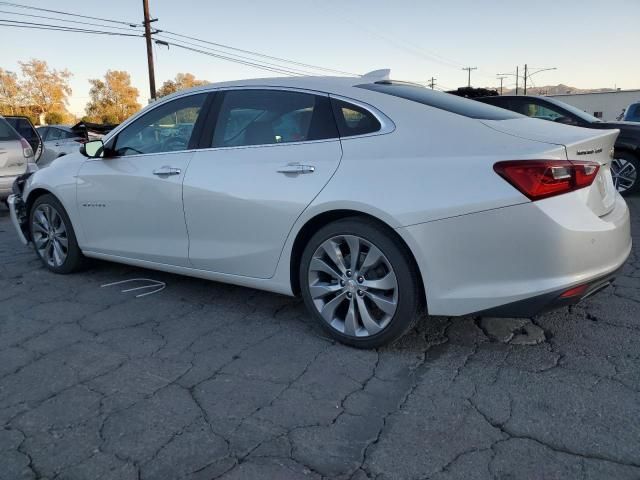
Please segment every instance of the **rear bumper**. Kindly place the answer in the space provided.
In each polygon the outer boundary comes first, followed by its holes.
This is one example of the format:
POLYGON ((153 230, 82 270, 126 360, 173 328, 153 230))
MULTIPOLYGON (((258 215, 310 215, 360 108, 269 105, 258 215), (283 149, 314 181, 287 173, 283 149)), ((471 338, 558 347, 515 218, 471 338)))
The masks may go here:
POLYGON ((26 245, 29 243, 28 238, 28 233, 26 215, 26 209, 21 197, 19 195, 11 194, 7 200, 10 212, 10 217, 19 239, 22 244, 26 245))
POLYGON ((584 283, 585 290, 577 295, 565 296, 567 289, 564 289, 549 293, 529 298, 490 309, 474 313, 474 315, 487 317, 508 318, 515 318, 522 317, 529 318, 548 311, 577 304, 583 300, 598 293, 612 285, 616 277, 622 269, 620 266, 616 271, 597 279, 584 283))
POLYGON ((498 316, 530 316, 540 311, 580 300, 580 298, 559 299, 563 292, 579 285, 592 284, 592 289, 599 289, 601 280, 605 283, 623 266, 631 251, 629 211, 622 197, 616 195, 614 209, 604 216, 597 217, 585 203, 579 191, 533 203, 532 202, 397 229, 412 250, 418 263, 426 290, 427 306, 430 314, 453 316, 480 313, 498 316))

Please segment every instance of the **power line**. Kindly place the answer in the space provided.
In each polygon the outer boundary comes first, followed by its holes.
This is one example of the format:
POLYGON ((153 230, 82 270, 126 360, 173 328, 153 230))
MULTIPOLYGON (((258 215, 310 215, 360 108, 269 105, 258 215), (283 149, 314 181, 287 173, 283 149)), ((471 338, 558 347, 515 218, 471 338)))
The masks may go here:
POLYGON ((3 5, 15 8, 21 8, 31 10, 40 11, 62 15, 72 16, 76 17, 103 21, 107 22, 127 25, 133 27, 140 26, 134 22, 129 22, 105 18, 89 16, 67 12, 49 9, 47 9, 26 5, 19 4, 8 2, 0 1, 0 5, 3 5))
MULTIPOLYGON (((225 55, 247 61, 252 62, 257 62, 254 58, 249 57, 231 53, 222 50, 216 49, 209 47, 204 47, 196 43, 181 40, 180 43, 204 49, 208 51, 225 55)), ((298 75, 314 75, 313 72, 306 71, 289 67, 284 67, 280 65, 273 63, 264 61, 260 61, 260 63, 268 66, 272 66, 276 68, 285 68, 289 71, 294 72, 298 75)), ((156 34, 155 38, 163 39, 167 40, 171 42, 176 41, 172 38, 161 34, 156 34)))
POLYGON ((288 70, 284 68, 272 67, 267 66, 258 63, 241 60, 226 56, 191 47, 173 42, 166 42, 162 41, 162 43, 198 53, 221 59, 262 69, 291 76, 299 76, 300 74, 294 71, 288 70))
POLYGON ((40 15, 14 12, 4 10, 0 10, 0 14, 1 13, 23 17, 27 17, 38 18, 69 23, 79 24, 84 25, 96 26, 113 29, 128 31, 138 31, 136 30, 132 30, 132 27, 123 27, 113 26, 95 23, 75 20, 71 20, 40 15))
POLYGON ((42 24, 30 22, 25 22, 1 19, 0 22, 6 22, 4 23, 0 23, 0 26, 8 27, 23 28, 42 30, 46 30, 67 32, 76 33, 99 34, 129 37, 140 37, 140 34, 131 34, 109 31, 103 31, 88 29, 83 29, 76 27, 72 27, 48 24, 42 24))
MULTIPOLYGON (((169 31, 158 30, 167 35, 193 40, 197 42, 212 45, 229 50, 235 51, 258 57, 320 71, 343 75, 358 76, 358 74, 305 63, 249 50, 243 49, 220 43, 214 42, 191 36, 169 31)), ((106 18, 90 16, 63 11, 18 4, 10 2, 0 1, 0 5, 37 11, 88 19, 97 20, 125 25, 131 28, 138 28, 142 25, 130 22, 106 18)), ((290 67, 284 68, 268 62, 261 62, 255 59, 244 57, 248 61, 252 63, 264 63, 272 66, 280 70, 294 70, 290 67)), ((48 19, 66 22, 79 23, 71 20, 60 19, 49 17, 42 17, 48 19)), ((95 24, 93 25, 105 28, 116 28, 126 30, 126 28, 95 24)), ((218 52, 227 55, 242 57, 228 52, 218 52)), ((308 72, 297 69, 303 74, 313 74, 312 72, 308 72)), ((14 15, 20 15, 19 13, 5 12, 14 15)), ((196 45, 200 48, 206 48, 200 45, 196 45)), ((180 41, 184 43, 189 43, 182 40, 180 41)))
POLYGON ((300 62, 257 52, 249 50, 242 49, 219 43, 201 39, 194 37, 164 30, 161 31, 166 35, 172 35, 172 36, 184 38, 211 45, 252 55, 258 57, 265 58, 291 64, 323 71, 344 75, 355 76, 359 76, 358 74, 319 66, 300 62))

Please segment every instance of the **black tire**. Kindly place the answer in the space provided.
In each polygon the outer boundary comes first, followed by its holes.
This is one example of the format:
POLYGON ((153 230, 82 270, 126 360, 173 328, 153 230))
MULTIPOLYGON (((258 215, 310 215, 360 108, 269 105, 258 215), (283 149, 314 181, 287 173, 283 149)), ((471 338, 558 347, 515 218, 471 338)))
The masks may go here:
POLYGON ((34 240, 34 214, 39 207, 47 205, 53 207, 60 217, 64 225, 66 231, 67 245, 66 259, 59 265, 53 265, 48 262, 36 245, 36 241, 33 241, 34 249, 46 268, 55 273, 62 274, 68 274, 80 270, 86 266, 86 259, 78 246, 74 230, 66 211, 60 202, 52 194, 44 194, 36 199, 31 208, 29 214, 29 225, 31 237, 34 240))
MULTIPOLYGON (((616 159, 620 159, 630 163, 635 169, 635 182, 630 187, 625 190, 620 192, 621 195, 625 197, 636 193, 640 190, 640 178, 637 177, 640 175, 640 160, 636 156, 631 153, 627 152, 615 152, 614 157, 616 159)), ((612 169, 612 173, 616 174, 612 169)))
POLYGON ((418 318, 421 302, 420 283, 414 262, 407 250, 391 232, 377 222, 361 217, 349 217, 328 224, 315 233, 306 246, 302 255, 299 271, 299 278, 302 296, 307 308, 314 317, 331 336, 340 342, 358 348, 374 348, 393 343, 413 327, 418 318), (393 269, 397 283, 397 304, 395 312, 388 323, 380 332, 367 336, 347 335, 333 327, 322 317, 311 296, 309 284, 309 275, 311 262, 316 251, 325 241, 340 235, 351 235, 359 237, 378 248, 386 258, 393 269))

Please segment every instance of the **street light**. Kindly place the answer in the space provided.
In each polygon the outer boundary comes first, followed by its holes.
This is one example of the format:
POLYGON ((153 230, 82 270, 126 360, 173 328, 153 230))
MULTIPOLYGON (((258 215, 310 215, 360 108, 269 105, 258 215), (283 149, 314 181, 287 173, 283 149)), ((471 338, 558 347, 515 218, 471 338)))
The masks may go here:
MULTIPOLYGON (((518 73, 518 67, 516 67, 516 73, 499 73, 496 75, 501 76, 515 76, 516 78, 516 93, 514 94, 518 95, 518 82, 519 78, 521 78, 518 73)), ((502 86, 502 80, 501 82, 501 88, 502 86)), ((501 90, 501 94, 502 96, 502 92, 501 90)))
POLYGON ((519 75, 519 69, 520 68, 516 67, 516 73, 499 73, 496 75, 503 76, 503 75, 510 76, 516 76, 516 95, 518 95, 518 82, 521 77, 524 81, 524 93, 526 96, 527 90, 527 80, 531 78, 533 75, 544 71, 557 70, 557 67, 542 68, 534 71, 535 72, 530 72, 526 64, 525 65, 525 74, 522 76, 519 75))

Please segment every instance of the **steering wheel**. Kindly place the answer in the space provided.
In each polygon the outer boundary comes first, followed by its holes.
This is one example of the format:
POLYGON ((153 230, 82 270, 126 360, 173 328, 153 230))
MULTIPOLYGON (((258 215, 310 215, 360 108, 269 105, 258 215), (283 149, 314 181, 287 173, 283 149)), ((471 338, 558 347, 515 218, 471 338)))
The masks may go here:
POLYGON ((128 146, 124 146, 119 148, 118 149, 118 154, 120 155, 124 155, 124 152, 130 150, 138 154, 144 154, 144 152, 138 150, 132 147, 128 146))
POLYGON ((163 142, 163 151, 174 151, 186 149, 187 145, 187 141, 186 138, 178 136, 169 137, 169 138, 163 142))

